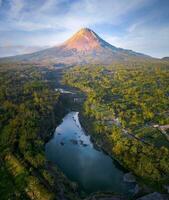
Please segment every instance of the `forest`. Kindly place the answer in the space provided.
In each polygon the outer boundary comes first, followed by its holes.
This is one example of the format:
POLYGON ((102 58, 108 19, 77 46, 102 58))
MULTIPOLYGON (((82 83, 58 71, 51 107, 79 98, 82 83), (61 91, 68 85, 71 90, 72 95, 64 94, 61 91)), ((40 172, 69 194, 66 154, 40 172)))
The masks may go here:
MULTIPOLYGON (((77 66, 65 69, 62 82, 64 85, 79 89, 84 93, 86 97, 82 107, 80 108, 80 120, 83 126, 91 135, 96 145, 104 150, 128 170, 133 172, 139 182, 147 184, 156 191, 165 192, 164 185, 169 185, 169 143, 166 130, 165 135, 160 127, 169 125, 169 67, 166 63, 162 64, 140 63, 135 64, 116 64, 109 66, 77 66)), ((55 90, 58 77, 57 69, 53 67, 47 67, 30 64, 15 63, 7 63, 0 65, 0 166, 0 192, 2 200, 13 199, 35 199, 39 200, 62 199, 70 199, 74 200, 86 197, 86 193, 80 192, 78 185, 67 178, 57 166, 46 160, 44 147, 46 142, 51 138, 55 129, 67 112, 67 101, 62 96, 60 92, 55 90)))
POLYGON ((169 81, 169 66, 165 63, 154 64, 154 63, 133 63, 129 64, 115 64, 107 67, 103 66, 98 67, 94 66, 75 67, 65 73, 64 83, 80 89, 86 93, 87 97, 82 110, 82 121, 92 135, 97 145, 101 146, 104 150, 117 159, 121 164, 134 173, 140 182, 147 183, 158 190, 163 190, 164 184, 168 184, 169 176, 169 152, 168 129, 164 134, 159 127, 165 126, 169 124, 169 81))
POLYGON ((1 64, 0 69, 1 76, 0 77, 0 178, 0 200, 15 199, 35 199, 39 200, 56 199, 60 199, 64 196, 69 196, 69 199, 77 199, 76 191, 77 189, 77 185, 69 181, 57 167, 46 161, 44 153, 44 143, 50 138, 53 133, 55 128, 65 114, 66 112, 64 104, 60 97, 60 93, 55 91, 55 87, 56 77, 53 69, 36 66, 28 64, 1 64))

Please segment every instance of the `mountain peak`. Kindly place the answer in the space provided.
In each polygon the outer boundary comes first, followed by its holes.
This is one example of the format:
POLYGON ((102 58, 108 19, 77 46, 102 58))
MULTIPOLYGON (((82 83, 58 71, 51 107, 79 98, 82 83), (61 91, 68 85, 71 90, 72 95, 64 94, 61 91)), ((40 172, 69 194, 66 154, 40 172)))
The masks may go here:
MULTIPOLYGON (((152 58, 148 56, 129 50, 118 48, 110 44, 101 38, 92 30, 88 28, 82 28, 77 32, 69 39, 61 45, 53 47, 30 54, 17 56, 11 58, 10 60, 16 61, 33 62, 42 62, 61 63, 65 65, 88 64, 110 64, 114 62, 120 61, 141 60, 151 60, 152 58)), ((5 59, 9 62, 9 57, 5 59)))
POLYGON ((82 28, 77 32, 85 32, 83 33, 88 32, 94 32, 92 30, 86 27, 82 28))
POLYGON ((88 28, 82 28, 69 39, 64 43, 67 49, 76 49, 78 51, 88 51, 92 50, 97 49, 99 48, 101 44, 100 43, 100 38, 95 32, 88 28))
POLYGON ((95 34, 96 36, 96 33, 92 30, 88 28, 84 27, 85 28, 82 28, 73 35, 82 34, 82 35, 89 34, 95 34))

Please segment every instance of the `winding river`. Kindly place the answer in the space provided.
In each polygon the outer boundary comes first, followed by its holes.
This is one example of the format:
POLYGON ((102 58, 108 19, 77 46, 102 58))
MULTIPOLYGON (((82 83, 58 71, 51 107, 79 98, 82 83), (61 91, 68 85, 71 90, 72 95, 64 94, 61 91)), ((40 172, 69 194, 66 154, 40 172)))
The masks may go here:
POLYGON ((53 136, 50 141, 46 145, 46 151, 45 149, 47 159, 57 165, 71 181, 76 181, 79 185, 85 192, 90 193, 98 191, 109 191, 120 194, 131 195, 134 188, 134 184, 124 182, 123 180, 124 172, 117 162, 104 153, 103 151, 96 149, 90 139, 90 136, 86 135, 85 132, 79 123, 78 112, 69 112, 63 119, 61 124, 57 127, 53 136))

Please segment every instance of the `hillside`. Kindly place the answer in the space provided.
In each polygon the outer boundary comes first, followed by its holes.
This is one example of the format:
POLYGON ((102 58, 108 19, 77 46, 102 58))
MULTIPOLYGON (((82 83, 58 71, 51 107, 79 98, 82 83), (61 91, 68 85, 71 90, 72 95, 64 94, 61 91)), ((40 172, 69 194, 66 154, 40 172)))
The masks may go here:
POLYGON ((169 61, 169 57, 163 57, 162 60, 165 61, 169 61))
POLYGON ((168 90, 169 70, 168 65, 164 64, 157 65, 151 64, 132 66, 116 64, 109 66, 103 66, 95 67, 87 66, 81 67, 77 66, 72 68, 66 73, 64 78, 65 84, 78 88, 85 92, 87 97, 82 110, 82 121, 95 142, 111 155, 117 158, 125 167, 133 172, 137 177, 142 179, 148 184, 158 189, 163 188, 165 184, 169 184, 168 180, 169 174, 169 144, 167 132, 163 131, 166 127, 166 131, 169 123, 169 115, 168 110, 169 106, 168 95, 168 90))
POLYGON ((93 31, 87 28, 84 28, 80 30, 69 39, 59 46, 54 46, 54 47, 39 51, 34 53, 16 56, 1 59, 1 61, 7 61, 36 62, 59 63, 71 65, 78 64, 110 64, 115 61, 129 61, 133 60, 135 61, 146 60, 150 60, 154 59, 149 56, 129 50, 118 48, 108 43, 101 38, 93 31))

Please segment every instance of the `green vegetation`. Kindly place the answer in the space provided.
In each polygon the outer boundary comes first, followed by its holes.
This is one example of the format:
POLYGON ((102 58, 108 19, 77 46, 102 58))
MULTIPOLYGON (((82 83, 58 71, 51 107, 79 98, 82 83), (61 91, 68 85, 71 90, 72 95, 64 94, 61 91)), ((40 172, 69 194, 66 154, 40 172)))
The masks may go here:
POLYGON ((169 142, 165 136, 161 131, 154 127, 154 125, 165 125, 169 124, 169 66, 166 64, 148 64, 133 64, 131 65, 123 65, 117 64, 113 66, 105 67, 100 66, 100 67, 91 66, 83 67, 75 67, 68 71, 64 78, 64 83, 79 88, 85 92, 88 95, 83 108, 83 123, 89 128, 91 133, 95 139, 96 143, 100 145, 108 152, 119 160, 122 164, 136 175, 145 181, 154 185, 160 189, 161 185, 168 182, 169 178, 169 142))
MULTIPOLYGON (((108 153, 116 158, 123 165, 145 182, 151 184, 160 189, 163 184, 168 184, 169 176, 169 142, 166 137, 156 125, 169 125, 169 66, 166 64, 145 64, 119 65, 104 67, 89 66, 87 67, 74 67, 67 71, 64 78, 64 83, 80 89, 87 94, 86 100, 83 106, 82 113, 83 122, 90 131, 97 144, 103 147, 108 153)), ((61 94, 55 91, 57 75, 57 71, 51 68, 22 64, 1 64, 0 69, 0 174, 0 195, 2 200, 13 199, 48 199, 70 199, 74 200, 79 199, 78 189, 76 184, 69 181, 61 172, 58 168, 45 160, 44 151, 44 144, 51 136, 55 128, 66 113, 65 107, 67 106, 68 102, 67 98, 62 98, 61 94)))
POLYGON ((76 187, 60 172, 60 170, 50 164, 45 160, 44 151, 44 145, 51 135, 58 124, 65 114, 64 103, 61 99, 60 94, 54 90, 56 82, 56 72, 52 69, 43 68, 36 66, 17 64, 0 65, 0 148, 0 195, 1 200, 12 199, 35 199, 39 200, 60 199, 69 196, 69 199, 77 199, 76 187))

